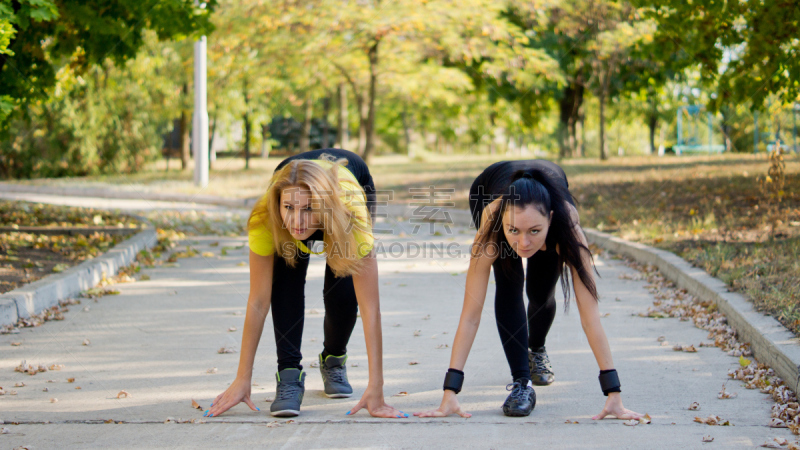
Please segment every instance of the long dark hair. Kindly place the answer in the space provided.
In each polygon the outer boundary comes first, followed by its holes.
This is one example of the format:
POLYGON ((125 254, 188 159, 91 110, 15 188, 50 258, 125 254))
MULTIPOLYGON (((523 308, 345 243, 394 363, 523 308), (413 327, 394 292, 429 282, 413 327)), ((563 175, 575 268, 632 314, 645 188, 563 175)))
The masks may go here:
MULTIPOLYGON (((507 275, 513 273, 512 258, 517 258, 516 253, 510 258, 503 254, 510 248, 503 232, 502 219, 509 207, 518 207, 522 208, 532 205, 545 217, 552 216, 546 240, 553 244, 557 244, 559 249, 558 264, 561 275, 561 283, 565 298, 565 308, 570 300, 570 266, 574 267, 584 285, 597 301, 598 296, 595 282, 582 257, 583 251, 590 256, 591 268, 597 273, 589 248, 581 242, 579 225, 572 219, 567 203, 574 200, 566 185, 547 171, 534 168, 516 171, 512 176, 510 184, 503 190, 499 207, 488 219, 487 227, 479 236, 475 244, 477 251, 491 246, 500 251, 501 265, 507 275)), ((524 277, 524 272, 516 275, 524 277)))

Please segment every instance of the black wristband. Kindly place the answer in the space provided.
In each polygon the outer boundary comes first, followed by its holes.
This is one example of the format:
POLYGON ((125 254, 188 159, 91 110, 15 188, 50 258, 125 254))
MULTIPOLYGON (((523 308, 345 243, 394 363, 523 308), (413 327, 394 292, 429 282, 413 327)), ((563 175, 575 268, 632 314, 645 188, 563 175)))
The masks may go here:
POLYGON ((450 368, 447 372, 444 381, 443 386, 443 390, 451 390, 457 394, 460 392, 463 385, 464 377, 464 372, 456 369, 450 368))
POLYGON ((610 370, 601 370, 598 378, 604 395, 607 396, 613 392, 621 392, 621 386, 617 372, 614 368, 610 370))

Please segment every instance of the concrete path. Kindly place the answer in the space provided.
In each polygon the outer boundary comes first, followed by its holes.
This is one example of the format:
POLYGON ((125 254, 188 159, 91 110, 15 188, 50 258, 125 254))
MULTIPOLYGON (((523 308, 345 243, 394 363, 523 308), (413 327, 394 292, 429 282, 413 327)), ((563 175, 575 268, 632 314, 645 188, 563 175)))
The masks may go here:
MULTIPOLYGON (((363 411, 354 417, 345 416, 367 386, 367 364, 361 323, 357 325, 349 347, 348 373, 356 392, 353 399, 325 399, 318 370, 309 366, 322 347, 322 289, 324 260, 313 257, 307 284, 304 342, 307 388, 301 416, 292 422, 271 418, 267 400, 274 396, 275 348, 270 316, 261 342, 253 377, 253 398, 262 411, 256 414, 241 404, 219 418, 206 419, 190 405, 193 398, 204 407, 234 379, 239 354, 218 354, 220 347, 239 346, 248 290, 247 239, 204 236, 182 242, 216 255, 179 260, 179 267, 142 270, 151 280, 114 286, 122 293, 72 306, 65 320, 23 330, 20 334, 0 336, 0 386, 18 394, 0 396, 0 416, 9 432, 0 436, 0 447, 71 448, 135 447, 406 448, 501 448, 520 446, 575 448, 752 448, 779 435, 795 442, 787 429, 769 429, 771 398, 727 378, 726 373, 739 362, 716 348, 699 348, 697 353, 676 352, 656 341, 663 334, 670 343, 695 344, 706 342, 706 332, 674 319, 646 319, 632 315, 647 309, 653 300, 641 281, 619 279, 620 274, 634 272, 616 260, 598 259, 603 320, 622 383, 625 406, 653 417, 653 424, 630 427, 617 420, 591 421, 604 403, 597 379, 598 369, 580 326, 577 308, 559 310, 547 344, 557 380, 552 386, 536 388, 537 407, 528 418, 506 418, 500 409, 510 377, 493 318, 493 284, 489 291, 481 327, 467 364, 464 391, 458 396, 464 409, 474 414, 472 418, 374 420, 363 411), (35 364, 64 364, 64 369, 31 376, 13 371, 22 360, 35 364), (735 425, 726 427, 694 424, 693 417, 714 414, 735 425), (727 390, 739 393, 735 399, 719 400, 716 395, 727 381, 727 390), (200 419, 207 423, 164 423, 169 417, 181 421, 200 419), (220 257, 221 247, 242 247, 220 257), (691 402, 700 402, 701 411, 687 411, 691 402), (121 389, 131 394, 129 398, 116 398, 121 389), (703 444, 704 436, 714 437, 713 443, 703 444)), ((385 393, 390 404, 408 413, 437 407, 441 398, 441 387, 461 307, 472 230, 453 226, 451 235, 439 224, 432 234, 426 224, 415 237, 412 225, 386 220, 378 224, 383 252, 379 257, 384 343, 385 393)))

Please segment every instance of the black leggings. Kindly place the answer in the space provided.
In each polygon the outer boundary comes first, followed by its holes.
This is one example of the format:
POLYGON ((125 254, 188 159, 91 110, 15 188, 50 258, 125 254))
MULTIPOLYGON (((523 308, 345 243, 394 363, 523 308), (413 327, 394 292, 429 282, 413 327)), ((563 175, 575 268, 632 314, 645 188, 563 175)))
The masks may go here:
MULTIPOLYGON (((309 258, 307 253, 299 251, 296 265, 292 268, 287 265, 285 260, 276 254, 274 260, 271 306, 278 361, 278 371, 288 368, 302 369, 301 361, 302 357, 301 349, 305 310, 305 298, 304 291, 309 258)), ((337 278, 326 263, 323 293, 325 311, 324 322, 324 354, 340 356, 345 354, 347 345, 357 320, 358 306, 352 276, 337 278)), ((348 169, 355 174, 366 195, 367 207, 373 221, 375 217, 376 197, 374 182, 363 161, 354 153, 337 149, 326 149, 304 153, 288 159, 313 159, 323 152, 348 159, 348 169)), ((309 248, 313 241, 323 240, 324 235, 322 230, 318 230, 310 237, 302 242, 309 248)))
MULTIPOLYGON (((522 261, 515 253, 503 252, 493 265, 496 288, 495 299, 495 312, 497 327, 513 379, 524 378, 531 379, 527 348, 535 349, 544 346, 547 334, 554 320, 556 312, 555 290, 560 274, 558 268, 558 257, 553 244, 548 244, 546 250, 536 252, 532 257, 528 258, 527 275, 523 273, 522 261), (503 265, 504 258, 512 258, 510 272, 503 265), (524 286, 529 302, 526 315, 523 297, 524 286)), ((480 223, 483 209, 487 203, 481 199, 482 194, 478 192, 474 183, 470 193, 470 206, 477 229, 480 223)))
MULTIPOLYGON (((288 368, 302 369, 301 362, 302 358, 301 347, 304 323, 305 307, 305 298, 304 291, 309 258, 307 253, 301 252, 294 268, 288 266, 283 258, 276 256, 274 262, 272 297, 272 317, 278 357, 278 371, 288 368)), ((358 309, 352 276, 337 278, 326 263, 323 293, 323 299, 325 308, 324 325, 324 352, 331 355, 340 356, 345 354, 347 345, 357 320, 358 309)), ((305 242, 322 239, 322 232, 319 231, 305 242)))

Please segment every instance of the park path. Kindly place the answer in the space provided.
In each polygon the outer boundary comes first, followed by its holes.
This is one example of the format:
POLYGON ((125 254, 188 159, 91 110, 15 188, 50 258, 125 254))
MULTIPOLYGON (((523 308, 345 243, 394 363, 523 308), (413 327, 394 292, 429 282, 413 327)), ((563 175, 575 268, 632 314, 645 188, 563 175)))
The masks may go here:
MULTIPOLYGON (((625 406, 653 417, 651 425, 625 426, 618 420, 591 421, 604 402, 597 380, 597 367, 580 325, 577 308, 560 308, 546 345, 557 377, 554 385, 536 388, 537 407, 528 418, 506 418, 500 409, 510 377, 493 319, 493 284, 489 291, 481 327, 467 364, 465 385, 459 399, 472 418, 374 420, 364 412, 352 417, 345 416, 367 385, 367 364, 361 324, 357 324, 349 349, 348 372, 356 393, 353 399, 325 399, 318 369, 310 367, 321 349, 323 309, 321 296, 324 260, 312 257, 307 286, 303 360, 309 377, 301 416, 290 422, 270 417, 266 400, 274 396, 275 349, 269 317, 253 374, 253 399, 262 411, 256 414, 241 404, 219 418, 206 419, 190 405, 193 398, 204 407, 234 379, 239 353, 219 354, 220 347, 239 348, 248 287, 247 246, 245 237, 196 236, 182 242, 210 255, 179 259, 179 266, 141 270, 151 279, 113 286, 122 293, 72 305, 64 320, 0 337, 0 387, 18 394, 0 396, 0 416, 9 432, 0 436, 0 447, 71 448, 134 447, 165 448, 202 446, 300 448, 498 448, 523 445, 558 446, 564 448, 699 448, 705 446, 752 448, 778 435, 794 441, 787 429, 769 429, 771 398, 726 377, 739 361, 716 348, 699 348, 697 353, 676 352, 656 340, 663 335, 671 345, 706 343, 706 332, 676 319, 656 320, 634 316, 651 305, 653 298, 644 287, 646 282, 620 278, 635 271, 607 255, 598 258, 602 319, 622 381, 625 406), (31 376, 13 371, 22 360, 36 364, 64 364, 64 369, 31 376), (694 416, 712 414, 730 421, 734 426, 708 426, 693 422, 694 416), (738 397, 720 401, 716 396, 725 382, 738 397), (163 423, 171 418, 178 422, 200 419, 203 423, 163 423), (688 411, 691 402, 700 402, 701 411, 688 411), (116 398, 121 389, 131 394, 128 398, 116 398), (713 443, 703 444, 704 436, 714 437, 713 443)), ((415 235, 413 225, 389 217, 377 223, 384 341, 385 393, 389 403, 408 413, 438 407, 442 382, 461 307, 471 230, 465 227, 423 226, 415 235)), ((80 198, 81 206, 100 206, 80 198)))

